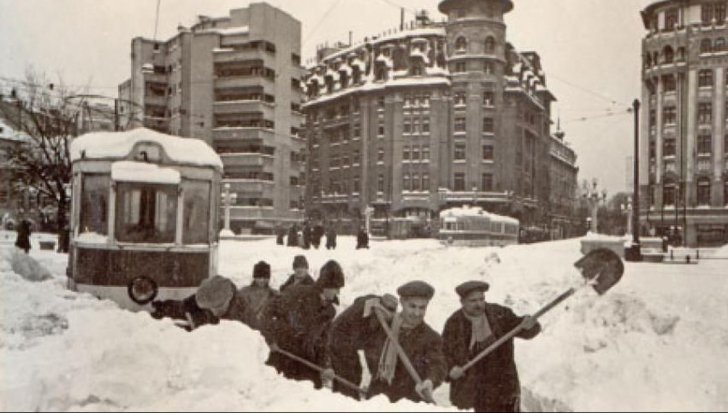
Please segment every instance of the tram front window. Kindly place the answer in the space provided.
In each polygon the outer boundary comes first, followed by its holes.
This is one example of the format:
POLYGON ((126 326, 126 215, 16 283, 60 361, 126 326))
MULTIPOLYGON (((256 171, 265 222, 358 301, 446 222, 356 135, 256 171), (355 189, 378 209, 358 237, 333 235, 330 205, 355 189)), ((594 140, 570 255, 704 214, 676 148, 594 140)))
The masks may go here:
POLYGON ((84 174, 82 184, 79 234, 91 234, 106 235, 108 231, 107 210, 110 179, 109 175, 91 174, 84 174))
POLYGON ((183 242, 186 244, 205 244, 209 242, 210 200, 210 183, 206 181, 185 181, 182 183, 184 204, 183 215, 183 242))
POLYGON ((116 219, 116 239, 121 242, 144 243, 173 243, 175 239, 177 208, 177 185, 157 185, 134 183, 117 183, 116 219))

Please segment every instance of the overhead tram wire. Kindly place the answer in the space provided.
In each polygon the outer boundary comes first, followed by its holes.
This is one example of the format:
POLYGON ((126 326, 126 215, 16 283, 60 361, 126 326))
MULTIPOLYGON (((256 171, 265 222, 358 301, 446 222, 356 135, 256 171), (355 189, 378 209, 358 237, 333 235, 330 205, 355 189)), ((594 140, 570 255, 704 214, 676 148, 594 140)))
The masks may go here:
POLYGON ((321 25, 333 10, 342 0, 336 0, 328 9, 321 18, 314 26, 311 31, 307 34, 302 43, 302 46, 305 46, 307 44, 311 37, 321 25))
POLYGON ((630 108, 631 108, 631 104, 626 103, 605 95, 601 93, 579 85, 555 75, 549 72, 548 77, 575 88, 599 98, 608 102, 614 105, 624 106, 630 108))

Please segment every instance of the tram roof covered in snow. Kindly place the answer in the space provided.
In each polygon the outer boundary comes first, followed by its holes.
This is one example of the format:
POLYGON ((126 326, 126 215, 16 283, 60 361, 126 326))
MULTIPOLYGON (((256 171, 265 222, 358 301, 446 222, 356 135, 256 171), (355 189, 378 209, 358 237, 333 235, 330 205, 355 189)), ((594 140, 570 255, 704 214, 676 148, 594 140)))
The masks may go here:
POLYGON ((463 206, 465 207, 457 207, 444 210, 440 212, 440 218, 454 217, 486 217, 490 219, 518 225, 520 223, 517 219, 492 213, 486 211, 479 207, 463 206))
POLYGON ((175 162, 201 166, 209 166, 220 169, 224 166, 219 156, 208 144, 201 140, 192 138, 184 138, 165 134, 145 128, 139 128, 128 131, 122 132, 96 132, 83 135, 72 142, 70 150, 72 161, 83 159, 125 159, 139 142, 156 144, 161 147, 166 156, 175 162))

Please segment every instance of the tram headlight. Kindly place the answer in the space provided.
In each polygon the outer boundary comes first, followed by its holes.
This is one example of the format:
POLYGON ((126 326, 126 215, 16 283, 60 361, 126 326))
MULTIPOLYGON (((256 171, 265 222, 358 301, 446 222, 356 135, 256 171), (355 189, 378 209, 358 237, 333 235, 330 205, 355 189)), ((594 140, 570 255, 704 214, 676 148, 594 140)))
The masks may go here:
POLYGON ((157 284, 151 279, 147 277, 141 276, 133 279, 128 285, 128 295, 136 304, 144 305, 152 301, 157 296, 158 290, 157 284))

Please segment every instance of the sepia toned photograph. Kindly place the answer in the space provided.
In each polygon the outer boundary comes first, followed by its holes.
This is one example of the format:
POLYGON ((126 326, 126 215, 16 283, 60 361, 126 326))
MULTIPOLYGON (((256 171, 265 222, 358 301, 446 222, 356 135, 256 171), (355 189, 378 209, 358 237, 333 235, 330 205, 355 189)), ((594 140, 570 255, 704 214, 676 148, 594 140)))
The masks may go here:
POLYGON ((0 0, 0 411, 105 411, 491 412, 642 411, 721 412, 728 407, 728 0, 0 0))

